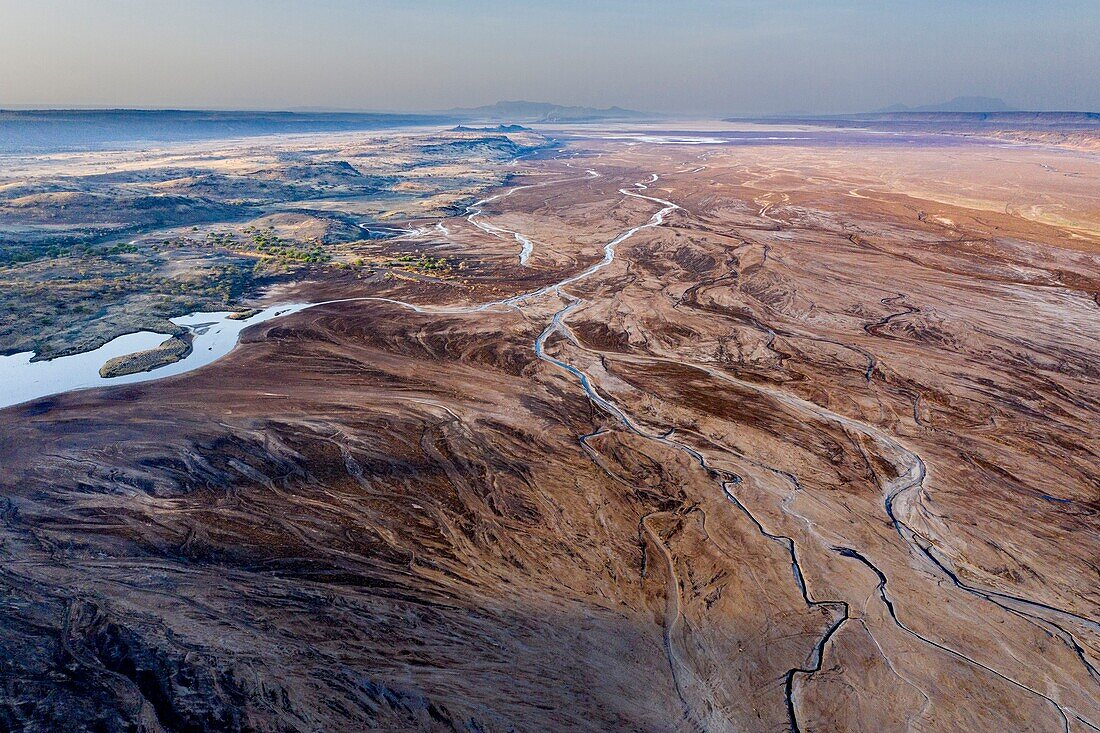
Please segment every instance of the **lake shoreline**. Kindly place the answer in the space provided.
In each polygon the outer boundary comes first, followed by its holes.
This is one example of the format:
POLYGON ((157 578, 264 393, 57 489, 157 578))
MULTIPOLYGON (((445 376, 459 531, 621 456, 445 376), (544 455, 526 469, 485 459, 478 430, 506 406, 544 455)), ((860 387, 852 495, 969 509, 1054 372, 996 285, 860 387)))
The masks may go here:
POLYGON ((78 390, 147 382, 192 371, 224 357, 238 345, 241 334, 246 328, 317 305, 309 303, 293 303, 269 306, 244 318, 241 311, 197 312, 169 319, 174 328, 185 334, 138 331, 120 336, 95 349, 48 360, 36 360, 34 351, 0 356, 0 410, 43 398, 78 390))

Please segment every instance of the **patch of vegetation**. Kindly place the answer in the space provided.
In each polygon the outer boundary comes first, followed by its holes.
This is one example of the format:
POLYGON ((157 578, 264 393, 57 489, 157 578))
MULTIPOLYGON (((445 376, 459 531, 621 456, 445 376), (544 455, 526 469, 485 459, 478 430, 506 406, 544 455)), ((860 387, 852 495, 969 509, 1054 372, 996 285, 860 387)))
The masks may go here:
POLYGON ((433 257, 429 255, 405 254, 384 264, 390 268, 410 270, 427 274, 441 275, 449 273, 454 269, 454 265, 447 259, 442 257, 433 257))
POLYGON ((234 232, 227 231, 225 232, 212 232, 208 233, 204 241, 205 246, 218 247, 232 249, 241 246, 238 237, 234 232))
POLYGON ((81 246, 75 245, 65 246, 54 244, 44 247, 25 245, 11 244, 0 242, 0 267, 7 267, 30 263, 45 259, 55 259, 80 253, 85 249, 81 246))
POLYGON ((135 244, 127 242, 115 244, 107 248, 104 253, 108 255, 133 254, 138 252, 138 248, 135 244))
POLYGON ((276 234, 272 226, 265 229, 257 229, 249 227, 245 229, 245 233, 249 234, 255 251, 264 255, 297 262, 316 264, 322 264, 331 261, 331 256, 320 242, 316 241, 302 243, 282 238, 276 234))

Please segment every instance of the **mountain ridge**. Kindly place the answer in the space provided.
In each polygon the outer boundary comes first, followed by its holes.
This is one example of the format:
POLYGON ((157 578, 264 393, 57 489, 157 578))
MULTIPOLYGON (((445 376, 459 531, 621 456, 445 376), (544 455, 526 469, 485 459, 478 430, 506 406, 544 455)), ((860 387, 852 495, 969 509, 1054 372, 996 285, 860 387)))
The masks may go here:
POLYGON ((490 105, 446 110, 442 114, 449 114, 468 118, 495 122, 502 121, 517 121, 543 123, 623 120, 637 120, 654 117, 651 114, 615 106, 604 108, 559 105, 547 102, 535 102, 523 100, 503 100, 490 105))

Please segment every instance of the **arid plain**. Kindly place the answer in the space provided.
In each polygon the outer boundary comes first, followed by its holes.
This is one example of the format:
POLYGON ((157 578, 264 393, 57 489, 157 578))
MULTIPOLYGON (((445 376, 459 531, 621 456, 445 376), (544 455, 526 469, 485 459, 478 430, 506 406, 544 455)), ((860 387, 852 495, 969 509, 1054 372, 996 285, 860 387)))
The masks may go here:
POLYGON ((231 354, 194 372, 138 385, 68 393, 0 411, 1 722, 28 730, 833 731, 1100 731, 1100 294, 1100 158, 1088 150, 940 137, 900 142, 838 132, 743 140, 716 132, 627 134, 576 128, 559 146, 517 159, 511 179, 477 209, 409 218, 391 253, 446 257, 457 276, 359 276, 350 268, 321 269, 268 291, 265 303, 337 301, 249 328, 231 354))

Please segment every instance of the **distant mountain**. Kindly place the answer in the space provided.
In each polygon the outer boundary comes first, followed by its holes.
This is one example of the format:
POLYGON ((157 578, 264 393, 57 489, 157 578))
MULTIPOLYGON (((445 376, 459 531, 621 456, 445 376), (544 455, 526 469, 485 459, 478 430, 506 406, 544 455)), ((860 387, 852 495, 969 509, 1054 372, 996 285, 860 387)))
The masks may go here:
POLYGON ((890 114, 915 112, 920 113, 988 113, 1007 112, 1013 110, 1004 100, 997 98, 977 96, 960 96, 948 101, 936 104, 911 107, 901 104, 897 104, 875 111, 871 114, 890 114))
POLYGON ((598 121, 635 120, 653 117, 646 113, 617 107, 601 108, 566 106, 543 102, 517 101, 501 101, 494 104, 471 108, 460 108, 449 110, 444 113, 472 120, 491 122, 506 121, 520 121, 532 123, 556 123, 598 121))
POLYGON ((515 124, 499 124, 494 127, 472 127, 464 125, 459 125, 450 129, 454 132, 497 132, 504 133, 529 131, 530 128, 515 124))

